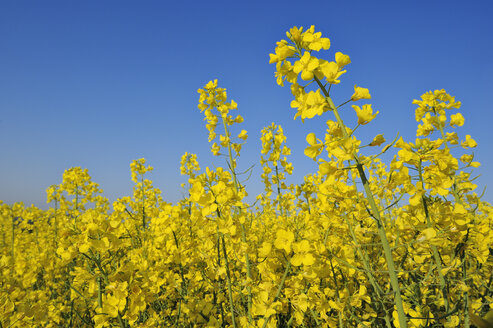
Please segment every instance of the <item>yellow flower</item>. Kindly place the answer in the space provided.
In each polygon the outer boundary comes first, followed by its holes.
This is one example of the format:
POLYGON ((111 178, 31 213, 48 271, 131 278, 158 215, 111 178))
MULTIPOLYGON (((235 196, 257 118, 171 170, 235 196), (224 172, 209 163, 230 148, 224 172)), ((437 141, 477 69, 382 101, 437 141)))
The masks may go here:
POLYGON ((323 75, 329 83, 333 84, 337 84, 341 82, 338 79, 342 74, 346 72, 344 69, 344 71, 340 71, 340 66, 335 62, 331 62, 323 61, 321 65, 320 64, 320 69, 323 75))
POLYGON ((212 152, 214 156, 218 156, 219 154, 220 148, 217 144, 215 141, 211 147, 211 152, 212 152))
POLYGON ((271 252, 272 248, 272 244, 267 242, 263 242, 261 248, 259 248, 259 256, 262 257, 268 257, 271 252))
POLYGON ((368 89, 366 88, 359 87, 356 85, 355 84, 354 89, 355 91, 351 98, 352 101, 356 101, 362 99, 371 99, 371 96, 368 89))
POLYGON ((344 68, 347 65, 351 63, 350 57, 340 52, 337 52, 335 55, 336 62, 340 69, 344 68))
POLYGON ((275 247, 278 249, 283 249, 288 255, 291 251, 291 245, 294 240, 294 236, 293 232, 281 229, 277 231, 276 235, 276 239, 274 243, 275 247))
POLYGON ((469 148, 473 148, 477 146, 477 142, 473 139, 472 139, 470 135, 466 135, 466 139, 465 141, 461 143, 461 146, 466 149, 469 148))
POLYGON ((313 71, 318 68, 319 64, 318 59, 310 56, 309 52, 305 52, 301 58, 299 59, 301 60, 296 61, 293 67, 293 71, 297 74, 301 72, 301 78, 304 80, 309 80, 313 79, 314 75, 313 71))
POLYGON ((374 115, 370 104, 364 104, 362 110, 359 106, 353 105, 352 106, 354 110, 355 110, 358 117, 358 124, 364 125, 372 121, 376 116, 379 112, 377 111, 374 115))
POLYGON ((205 89, 208 90, 214 89, 218 87, 217 86, 218 80, 216 79, 214 80, 212 82, 212 80, 208 82, 205 86, 205 89))
POLYGON ((303 31, 303 27, 298 28, 296 25, 289 30, 289 32, 286 32, 286 36, 291 40, 294 42, 300 42, 301 40, 301 36, 303 31))
POLYGON ((301 92, 296 98, 295 100, 291 101, 291 108, 299 108, 294 118, 301 116, 302 122, 306 118, 310 119, 317 115, 321 115, 325 112, 329 110, 329 106, 324 97, 320 94, 320 90, 315 91, 311 91, 308 93, 301 92))
POLYGON ((293 66, 289 61, 286 61, 282 62, 278 62, 276 65, 276 70, 275 74, 277 81, 277 82, 280 86, 284 86, 284 80, 286 80, 291 83, 295 83, 297 79, 298 74, 293 71, 293 66))
POLYGON ((242 123, 244 120, 242 116, 241 115, 237 115, 237 116, 234 121, 236 123, 242 123))
POLYGON ((295 52, 295 48, 287 43, 284 39, 281 41, 277 42, 277 46, 275 50, 275 54, 269 54, 270 58, 269 62, 270 64, 284 61, 287 58, 293 56, 295 52))
POLYGON ((291 260, 291 263, 296 266, 304 265, 307 266, 313 265, 315 263, 315 259, 314 257, 310 252, 310 245, 308 241, 307 240, 303 240, 301 241, 293 244, 293 249, 295 253, 291 260))
POLYGON ((378 146, 380 145, 386 141, 382 134, 378 134, 378 135, 374 137, 373 141, 368 145, 370 146, 378 146))
POLYGON ((245 130, 241 130, 241 132, 238 136, 238 138, 243 139, 241 140, 246 140, 248 137, 247 131, 245 130))
POLYGON ((464 118, 461 113, 459 113, 451 115, 450 120, 450 126, 454 127, 455 126, 463 126, 464 122, 464 118))
POLYGON ((314 133, 311 133, 307 135, 306 140, 310 146, 307 147, 304 152, 305 155, 313 159, 318 156, 322 152, 323 148, 324 145, 320 139, 317 139, 314 133))

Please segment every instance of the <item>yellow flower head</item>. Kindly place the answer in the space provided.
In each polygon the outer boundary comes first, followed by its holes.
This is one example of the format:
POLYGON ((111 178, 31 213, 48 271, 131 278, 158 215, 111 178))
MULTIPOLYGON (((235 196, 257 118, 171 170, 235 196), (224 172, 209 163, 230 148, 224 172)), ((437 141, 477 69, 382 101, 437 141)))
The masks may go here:
POLYGON ((351 63, 350 57, 340 52, 337 52, 335 55, 336 62, 340 69, 344 68, 347 65, 351 63))
POLYGON ((312 80, 314 76, 314 75, 313 71, 318 68, 319 64, 319 62, 317 58, 313 57, 310 56, 309 52, 306 51, 300 59, 294 63, 293 69, 294 73, 299 74, 301 71, 301 78, 306 81, 307 80, 312 80))
POLYGON ((215 141, 211 147, 211 152, 212 152, 214 156, 218 156, 219 154, 220 148, 216 142, 215 141))
POLYGON ((293 249, 295 253, 296 254, 292 257, 291 262, 294 266, 298 266, 302 265, 309 266, 314 264, 315 260, 314 256, 310 253, 310 245, 308 241, 307 240, 303 240, 301 241, 293 244, 293 249))
POLYGON ((285 250, 288 255, 291 251, 291 247, 292 243, 294 240, 294 236, 293 232, 281 229, 277 231, 276 235, 276 239, 274 243, 274 244, 277 249, 281 249, 285 250))
POLYGON ((463 126, 464 122, 464 118, 461 113, 459 113, 451 115, 450 120, 450 125, 451 127, 458 126, 463 126))
POLYGON ((238 136, 239 139, 246 140, 248 137, 247 131, 245 130, 241 130, 240 134, 238 136))
POLYGON ((275 50, 275 54, 269 54, 270 58, 269 62, 270 64, 274 63, 278 63, 283 61, 287 58, 292 57, 295 53, 295 47, 292 47, 294 46, 288 44, 287 41, 283 40, 279 42, 277 42, 277 46, 275 50))
POLYGON ((340 69, 342 68, 335 62, 333 62, 321 61, 320 69, 323 75, 329 83, 333 84, 337 84, 340 83, 339 77, 346 72, 346 70, 342 71, 340 69))
POLYGON ((368 145, 370 146, 378 146, 380 145, 386 141, 382 134, 378 134, 378 135, 374 137, 373 141, 368 145))
POLYGON ((309 157, 313 159, 315 159, 322 152, 323 148, 324 145, 320 139, 317 139, 314 133, 311 133, 307 135, 306 140, 308 142, 309 146, 305 149, 304 154, 309 157))
POLYGON ((469 148, 473 148, 477 146, 477 143, 473 138, 472 139, 470 135, 466 135, 466 140, 460 144, 462 145, 461 146, 466 149, 469 148))
POLYGON ((442 90, 429 91, 422 95, 420 100, 413 100, 413 104, 419 105, 415 112, 415 117, 416 121, 420 121, 424 117, 426 113, 430 112, 436 115, 445 116, 445 109, 460 108, 462 102, 454 100, 456 98, 446 93, 445 89, 440 89, 442 90))
POLYGON ((351 98, 352 101, 356 101, 362 99, 371 99, 371 96, 368 89, 366 88, 359 87, 356 85, 355 84, 354 89, 355 91, 351 98))
POLYGON ((295 26, 288 31, 290 32, 286 32, 286 36, 294 42, 300 42, 302 37, 303 27, 297 28, 299 27, 295 26))
POLYGON ((145 174, 145 173, 153 170, 153 167, 149 166, 145 166, 146 160, 143 158, 135 160, 130 164, 132 179, 132 181, 137 182, 137 176, 145 174))
POLYGON ((370 104, 364 104, 362 110, 359 106, 353 105, 352 106, 354 110, 355 110, 358 117, 358 124, 364 125, 372 121, 376 116, 379 112, 378 111, 374 114, 370 104))

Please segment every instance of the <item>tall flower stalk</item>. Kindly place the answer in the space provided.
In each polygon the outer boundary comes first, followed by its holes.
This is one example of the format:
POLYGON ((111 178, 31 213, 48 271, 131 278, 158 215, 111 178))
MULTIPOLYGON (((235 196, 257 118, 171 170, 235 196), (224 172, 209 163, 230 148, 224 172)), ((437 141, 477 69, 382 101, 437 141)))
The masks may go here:
MULTIPOLYGON (((310 119, 318 115, 320 116, 329 111, 333 113, 336 119, 337 125, 342 134, 338 141, 329 143, 323 143, 317 140, 313 133, 306 138, 310 145, 304 153, 315 159, 322 151, 325 146, 330 157, 335 157, 338 161, 353 160, 364 189, 365 196, 370 208, 370 214, 376 222, 378 232, 388 268, 388 272, 395 299, 395 303, 400 327, 407 327, 407 319, 405 314, 397 272, 391 248, 386 234, 385 225, 381 212, 377 205, 364 169, 364 163, 358 155, 358 140, 354 138, 353 131, 346 126, 339 114, 338 108, 351 101, 371 98, 368 89, 355 86, 355 91, 351 99, 336 107, 329 93, 332 86, 340 82, 339 77, 345 73, 344 67, 350 63, 350 57, 339 52, 335 56, 335 61, 327 61, 316 57, 311 54, 322 49, 328 50, 330 46, 330 39, 321 37, 321 32, 315 32, 314 26, 305 31, 301 28, 294 27, 287 33, 288 41, 284 40, 278 42, 274 54, 270 54, 270 62, 278 65, 276 74, 278 84, 283 85, 285 80, 291 83, 291 90, 295 98, 291 103, 292 107, 299 109, 294 118, 310 119), (316 82, 318 90, 306 92, 312 82, 316 82), (298 74, 303 81, 307 81, 306 85, 297 84, 298 74), (295 59, 294 65, 289 61, 295 59)), ((363 105, 363 108, 353 106, 358 118, 358 125, 365 125, 375 118, 378 112, 374 114, 370 105, 363 105)))

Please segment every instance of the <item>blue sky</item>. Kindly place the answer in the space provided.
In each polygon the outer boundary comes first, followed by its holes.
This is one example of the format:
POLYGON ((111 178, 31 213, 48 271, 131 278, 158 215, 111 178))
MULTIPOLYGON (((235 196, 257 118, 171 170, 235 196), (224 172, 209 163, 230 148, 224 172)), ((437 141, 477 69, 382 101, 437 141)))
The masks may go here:
MULTIPOLYGON (((64 169, 76 166, 86 168, 111 201, 132 193, 129 163, 144 156, 155 169, 150 176, 167 201, 175 202, 182 197, 180 184, 186 181, 179 173, 179 160, 184 152, 197 153, 201 167, 224 165, 224 161, 210 155, 203 115, 197 108, 198 98, 197 89, 216 78, 239 105, 239 113, 246 119, 242 126, 250 133, 239 163, 240 170, 257 163, 246 189, 253 196, 261 192, 259 161, 261 128, 274 122, 282 125, 293 153, 290 158, 295 168, 290 182, 301 183, 303 175, 316 171, 313 161, 303 155, 306 135, 311 132, 323 135, 327 116, 307 121, 293 120, 295 110, 290 108, 291 95, 288 87, 282 88, 275 83, 274 66, 268 64, 269 54, 291 26, 313 26, 331 39, 332 47, 323 57, 331 60, 337 50, 349 55, 352 61, 341 81, 331 92, 337 104, 351 96, 354 84, 369 88, 372 95, 371 104, 381 113, 372 123, 359 129, 359 139, 369 140, 381 132, 390 140, 399 132, 406 140, 414 140, 416 125, 412 101, 428 90, 445 89, 463 103, 462 112, 467 122, 458 131, 460 138, 470 133, 479 145, 475 150, 476 160, 483 164, 475 173, 482 175, 478 180, 479 187, 490 186, 484 199, 492 203, 493 173, 491 96, 493 92, 493 24, 491 18, 493 6, 489 1, 477 1, 467 4, 462 1, 241 1, 180 1, 19 1, 0 2, 0 147, 2 154, 0 165, 0 199, 9 204, 18 201, 47 208, 45 190, 49 185, 60 183, 64 169)), ((346 106, 343 114, 349 119, 355 113, 346 106)))

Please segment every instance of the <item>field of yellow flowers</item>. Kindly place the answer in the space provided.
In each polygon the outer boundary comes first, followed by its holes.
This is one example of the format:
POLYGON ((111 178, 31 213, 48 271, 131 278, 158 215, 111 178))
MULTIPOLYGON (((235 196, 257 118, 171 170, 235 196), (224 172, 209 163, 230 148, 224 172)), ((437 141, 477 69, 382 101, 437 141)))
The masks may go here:
POLYGON ((248 137, 247 131, 241 129, 242 117, 236 113, 237 105, 214 80, 199 89, 199 110, 204 113, 212 154, 226 157, 227 167, 201 169, 196 155, 184 153, 180 172, 188 177, 187 196, 176 204, 166 203, 146 175, 152 169, 143 158, 131 162, 131 178, 134 183, 133 195, 119 199, 111 205, 86 170, 76 167, 64 171, 62 184, 48 187, 49 210, 0 202, 1 245, 0 276, 0 327, 443 327, 493 327, 493 231, 492 206, 475 193, 472 169, 478 166, 470 150, 477 144, 469 134, 461 141, 454 129, 463 125, 464 117, 457 111, 461 104, 443 90, 429 91, 415 101, 416 140, 408 141, 398 138, 387 141, 380 133, 369 141, 359 140, 355 133, 358 126, 369 124, 378 114, 367 101, 371 98, 369 90, 358 85, 343 104, 335 105, 331 97, 332 87, 339 82, 351 61, 348 55, 336 51, 334 60, 318 58, 330 48, 330 41, 312 28, 305 29, 294 27, 286 33, 287 38, 278 42, 269 62, 276 65, 277 84, 288 84, 293 96, 292 105, 301 121, 323 115, 328 130, 307 134, 305 154, 318 162, 318 171, 305 177, 300 185, 286 185, 286 178, 293 170, 282 127, 273 123, 262 130, 261 177, 266 189, 252 206, 244 201, 247 193, 237 168, 241 150, 248 137), (354 122, 343 122, 338 111, 344 106, 347 111, 354 110, 354 122), (396 154, 388 164, 379 159, 383 153, 392 151, 396 154), (374 155, 366 156, 359 151, 364 147, 372 147, 374 155))

